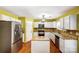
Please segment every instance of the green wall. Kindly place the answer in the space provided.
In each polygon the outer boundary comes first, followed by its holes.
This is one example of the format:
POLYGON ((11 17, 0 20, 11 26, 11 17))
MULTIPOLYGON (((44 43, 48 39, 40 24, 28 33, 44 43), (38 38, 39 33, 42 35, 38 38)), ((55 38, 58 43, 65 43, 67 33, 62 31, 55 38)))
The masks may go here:
POLYGON ((11 13, 4 10, 0 10, 0 14, 1 14, 12 17, 16 19, 18 19, 18 16, 15 15, 11 13))
POLYGON ((25 31, 26 27, 26 23, 24 22, 26 22, 26 18, 24 17, 18 17, 20 21, 21 19, 22 24, 21 24, 24 35, 24 43, 26 40, 26 29, 25 31))
POLYGON ((74 8, 69 10, 62 15, 57 17, 56 19, 59 19, 69 15, 76 14, 78 14, 79 12, 79 6, 78 6, 74 8))
POLYGON ((79 14, 77 14, 77 28, 79 31, 79 14))
MULTIPOLYGON (((51 22, 56 21, 56 19, 46 19, 45 22, 51 22)), ((34 19, 34 22, 40 22, 42 20, 40 19, 34 19)))
MULTIPOLYGON (((77 28, 79 31, 79 14, 77 14, 77 28)), ((77 51, 79 54, 79 40, 77 40, 77 51)), ((79 38, 78 37, 78 39, 79 39, 79 38)))

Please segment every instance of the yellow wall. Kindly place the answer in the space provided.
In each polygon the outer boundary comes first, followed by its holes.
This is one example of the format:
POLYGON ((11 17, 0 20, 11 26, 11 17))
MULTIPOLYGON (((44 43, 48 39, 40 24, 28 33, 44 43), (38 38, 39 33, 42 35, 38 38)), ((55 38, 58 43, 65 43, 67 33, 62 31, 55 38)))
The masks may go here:
MULTIPOLYGON (((45 22, 51 22, 56 21, 56 19, 46 19, 45 22)), ((40 19, 34 19, 34 22, 40 22, 42 20, 40 19)))
POLYGON ((8 12, 4 10, 0 10, 0 14, 1 14, 12 17, 16 19, 18 19, 18 16, 15 15, 8 12))
MULTIPOLYGON (((22 23, 22 27, 24 32, 24 42, 27 42, 26 35, 27 31, 26 33, 27 30, 26 29, 26 22, 30 21, 33 22, 33 18, 29 18, 23 17, 19 17, 19 21, 20 19, 22 23)), ((29 29, 28 28, 28 30, 29 30, 29 29)))
POLYGON ((25 21, 26 23, 26 18, 24 17, 19 17, 19 21, 20 19, 22 23, 21 26, 22 24, 22 29, 24 33, 24 43, 26 40, 26 25, 25 21))
POLYGON ((79 7, 78 6, 74 8, 69 10, 69 11, 66 12, 62 15, 57 17, 56 19, 59 19, 69 15, 75 14, 79 13, 79 7))

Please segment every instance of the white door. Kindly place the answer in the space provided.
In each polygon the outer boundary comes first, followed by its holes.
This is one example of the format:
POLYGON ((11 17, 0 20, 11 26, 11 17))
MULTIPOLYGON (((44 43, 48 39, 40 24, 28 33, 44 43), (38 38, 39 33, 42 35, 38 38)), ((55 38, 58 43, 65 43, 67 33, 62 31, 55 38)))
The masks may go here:
POLYGON ((28 41, 32 40, 32 39, 33 27, 32 28, 33 22, 29 21, 27 21, 26 24, 26 41, 28 41))

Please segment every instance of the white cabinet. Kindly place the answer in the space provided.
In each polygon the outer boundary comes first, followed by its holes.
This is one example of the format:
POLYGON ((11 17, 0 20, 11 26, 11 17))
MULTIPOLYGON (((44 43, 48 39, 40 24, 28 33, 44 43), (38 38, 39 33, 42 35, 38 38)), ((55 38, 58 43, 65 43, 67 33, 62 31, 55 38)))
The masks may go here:
MULTIPOLYGON (((53 22, 44 22, 45 28, 56 28, 56 22, 55 21, 53 22)), ((37 28, 38 28, 38 24, 43 24, 40 22, 34 22, 34 27, 37 28)))
POLYGON ((76 30, 77 24, 77 16, 75 15, 70 15, 70 29, 72 30, 76 30))
POLYGON ((45 22, 45 28, 56 28, 56 22, 55 21, 53 22, 45 22))
POLYGON ((60 29, 60 21, 57 21, 56 24, 56 28, 59 29, 60 29))
POLYGON ((34 28, 38 28, 38 24, 41 22, 34 22, 34 28))
POLYGON ((55 27, 59 29, 64 29, 64 22, 63 18, 61 18, 56 22, 56 26, 55 27))
POLYGON ((46 37, 50 38, 50 32, 45 32, 45 37, 46 37))
POLYGON ((64 40, 64 52, 69 53, 76 53, 77 51, 77 40, 64 40))
POLYGON ((63 24, 64 20, 62 17, 59 21, 60 21, 60 29, 64 29, 64 22, 63 24))
POLYGON ((77 51, 77 40, 71 39, 72 40, 68 39, 63 38, 65 39, 61 38, 60 39, 59 44, 61 52, 64 53, 76 53, 77 51))
POLYGON ((61 21, 61 26, 62 24, 63 23, 64 27, 64 29, 69 29, 74 30, 78 29, 76 28, 77 26, 77 15, 71 15, 64 17, 64 22, 62 22, 61 21))
POLYGON ((50 51, 50 41, 49 40, 47 41, 32 41, 31 44, 31 52, 34 53, 49 53, 50 51))
POLYGON ((65 17, 64 18, 64 29, 69 29, 70 27, 69 21, 70 23, 69 18, 71 17, 67 16, 65 17))
POLYGON ((53 23, 53 26, 51 27, 56 28, 56 21, 51 22, 53 23))
POLYGON ((64 52, 64 41, 60 36, 59 43, 60 51, 63 52, 64 52))
POLYGON ((38 32, 33 32, 33 36, 36 37, 38 37, 38 32))

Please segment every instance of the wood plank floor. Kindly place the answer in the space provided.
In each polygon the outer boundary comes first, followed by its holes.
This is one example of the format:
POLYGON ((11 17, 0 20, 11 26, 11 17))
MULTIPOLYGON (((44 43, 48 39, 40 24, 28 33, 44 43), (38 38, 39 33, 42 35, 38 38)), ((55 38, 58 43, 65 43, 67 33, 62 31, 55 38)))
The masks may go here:
POLYGON ((50 40, 50 53, 61 53, 61 51, 57 48, 52 40, 50 40))
MULTIPOLYGON (((31 41, 30 41, 26 43, 23 43, 23 47, 20 49, 19 53, 31 53, 31 41)), ((59 49, 55 46, 53 42, 50 40, 50 53, 61 53, 59 49)))
POLYGON ((31 41, 30 41, 26 43, 23 43, 23 47, 19 50, 19 53, 31 53, 31 41))

